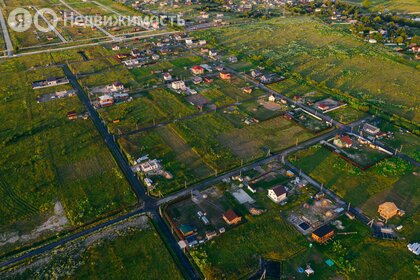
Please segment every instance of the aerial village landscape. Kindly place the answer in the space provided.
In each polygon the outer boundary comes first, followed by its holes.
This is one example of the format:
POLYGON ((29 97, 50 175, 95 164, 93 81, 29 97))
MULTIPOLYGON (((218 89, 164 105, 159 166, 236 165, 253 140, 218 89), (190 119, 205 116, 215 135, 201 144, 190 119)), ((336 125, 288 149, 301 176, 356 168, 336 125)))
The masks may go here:
POLYGON ((419 0, 129 0, 1 0, 0 9, 0 279, 412 279, 420 279, 420 6, 419 0))

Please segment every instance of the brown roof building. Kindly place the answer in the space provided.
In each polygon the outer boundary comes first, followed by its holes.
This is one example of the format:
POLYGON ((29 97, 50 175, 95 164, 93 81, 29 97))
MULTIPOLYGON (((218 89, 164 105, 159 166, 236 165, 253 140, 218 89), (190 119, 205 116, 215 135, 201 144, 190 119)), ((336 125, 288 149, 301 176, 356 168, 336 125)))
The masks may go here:
POLYGON ((239 223, 241 221, 242 217, 237 215, 232 209, 230 209, 223 214, 223 218, 227 224, 231 225, 239 223))
POLYGON ((378 213, 379 213, 381 217, 387 220, 399 214, 399 210, 400 211, 396 205, 392 202, 385 202, 381 204, 380 204, 378 209, 378 213))

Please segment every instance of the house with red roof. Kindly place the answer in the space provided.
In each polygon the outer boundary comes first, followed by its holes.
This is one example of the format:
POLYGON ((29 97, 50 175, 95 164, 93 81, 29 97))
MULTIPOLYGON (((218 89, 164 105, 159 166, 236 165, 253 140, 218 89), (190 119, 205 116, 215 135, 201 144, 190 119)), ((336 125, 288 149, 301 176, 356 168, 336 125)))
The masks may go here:
POLYGON ((192 73, 195 75, 199 75, 204 73, 204 68, 200 66, 196 65, 198 66, 193 66, 191 69, 192 73))
POLYGON ((349 135, 341 136, 341 137, 337 135, 334 140, 333 143, 338 147, 343 148, 347 148, 351 147, 353 143, 352 140, 349 135))

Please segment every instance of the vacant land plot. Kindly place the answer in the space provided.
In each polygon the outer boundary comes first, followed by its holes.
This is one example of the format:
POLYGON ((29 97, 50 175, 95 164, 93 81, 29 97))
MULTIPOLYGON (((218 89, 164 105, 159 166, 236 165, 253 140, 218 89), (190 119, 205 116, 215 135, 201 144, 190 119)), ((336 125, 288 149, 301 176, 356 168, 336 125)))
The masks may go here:
POLYGON ((265 94, 260 90, 254 90, 251 94, 247 94, 243 92, 243 88, 250 85, 243 80, 238 77, 234 76, 230 81, 227 81, 217 78, 210 84, 206 84, 204 83, 194 87, 200 94, 204 96, 217 106, 223 106, 227 105, 257 96, 265 94))
POLYGON ((420 137, 407 131, 395 126, 391 123, 386 122, 382 121, 379 126, 383 132, 390 132, 394 134, 392 136, 381 139, 381 142, 395 149, 401 150, 401 152, 407 155, 420 162, 420 137))
POLYGON ((187 103, 179 96, 163 88, 148 91, 141 94, 143 96, 134 98, 133 101, 114 105, 110 107, 100 109, 99 111, 103 119, 108 122, 111 130, 115 133, 123 133, 138 129, 149 127, 162 122, 190 115, 198 111, 193 106, 187 103))
POLYGON ((242 159, 247 160, 254 159, 265 155, 268 151, 275 152, 279 151, 295 144, 298 142, 304 141, 312 137, 312 134, 292 122, 287 120, 282 117, 277 117, 266 121, 239 129, 235 129, 226 133, 224 133, 218 136, 219 141, 230 148, 234 153, 236 155, 242 159))
POLYGON ((198 56, 192 55, 188 53, 183 53, 176 57, 167 58, 152 65, 134 69, 130 71, 134 76, 137 82, 144 87, 147 85, 150 86, 154 84, 158 84, 163 82, 163 77, 162 79, 163 72, 170 72, 174 80, 179 79, 185 79, 192 76, 192 72, 188 69, 192 66, 197 65, 203 62, 202 58, 198 56))
POLYGON ((334 119, 335 120, 341 122, 339 123, 348 124, 354 122, 363 118, 367 116, 367 113, 360 111, 357 110, 348 106, 346 106, 333 111, 328 112, 328 115, 334 119))
POLYGON ((202 158, 205 162, 215 170, 227 170, 239 164, 239 159, 224 145, 218 141, 217 136, 228 132, 233 129, 233 125, 221 116, 215 113, 211 113, 205 115, 199 116, 195 118, 181 122, 175 123, 175 126, 181 136, 202 158))
POLYGON ((67 112, 74 111, 82 114, 85 110, 78 98, 67 98, 44 103, 36 103, 36 95, 62 89, 64 87, 54 87, 33 91, 30 84, 34 81, 47 78, 65 76, 60 68, 46 68, 37 71, 4 72, 0 82, 2 103, 0 107, 0 116, 2 120, 0 127, 0 134, 2 154, 0 161, 0 192, 2 199, 0 206, 0 220, 3 246, 2 252, 15 247, 24 241, 31 240, 32 234, 42 229, 41 225, 54 214, 54 206, 57 201, 61 202, 69 222, 66 227, 78 226, 95 219, 115 210, 135 204, 135 199, 125 179, 91 121, 79 119, 74 121, 67 120, 67 112), (21 234, 25 234, 25 240, 19 240, 21 234), (20 242, 10 241, 17 237, 20 242))
POLYGON ((312 177, 334 191, 351 204, 362 209, 368 216, 375 217, 378 205, 385 201, 392 201, 407 212, 410 217, 420 205, 418 190, 415 183, 418 179, 419 169, 398 158, 391 158, 387 159, 365 171, 359 169, 325 148, 320 146, 314 146, 290 156, 291 161, 312 177))
POLYGON ((239 52, 248 60, 256 62, 264 62, 268 60, 277 68, 299 73, 305 80, 313 80, 319 85, 338 89, 343 93, 348 93, 355 97, 413 121, 420 121, 420 114, 418 108, 418 97, 415 93, 419 82, 418 70, 410 66, 397 62, 398 58, 376 46, 370 46, 319 21, 308 17, 294 17, 285 19, 278 19, 246 26, 238 26, 227 29, 214 29, 198 32, 197 36, 207 39, 213 44, 239 52), (381 69, 380 73, 374 69, 381 69))

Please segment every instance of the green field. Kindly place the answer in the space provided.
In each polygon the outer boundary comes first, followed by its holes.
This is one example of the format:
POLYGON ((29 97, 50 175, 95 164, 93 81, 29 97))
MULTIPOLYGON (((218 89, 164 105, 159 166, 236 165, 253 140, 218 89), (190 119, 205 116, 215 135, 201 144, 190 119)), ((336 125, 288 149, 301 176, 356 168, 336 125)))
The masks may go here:
POLYGON ((394 201, 400 208, 405 210, 407 214, 404 219, 409 219, 412 214, 417 210, 420 204, 418 189, 415 182, 418 181, 418 175, 419 169, 398 158, 392 158, 386 159, 365 171, 363 171, 347 162, 324 147, 314 146, 308 149, 298 152, 290 156, 291 161, 309 175, 335 192, 345 200, 349 202, 353 205, 362 209, 369 217, 375 217, 378 205, 385 201, 394 201))
MULTIPOLYGON (((17 235, 30 233, 53 215, 55 201, 61 202, 69 221, 65 228, 70 228, 92 221, 109 213, 135 204, 136 200, 125 179, 90 119, 67 120, 67 112, 74 110, 80 114, 86 110, 77 97, 73 97, 44 103, 36 103, 36 96, 69 88, 69 85, 48 88, 34 91, 30 85, 34 81, 51 77, 65 76, 60 68, 46 68, 37 70, 23 71, 19 60, 10 60, 0 65, 9 72, 2 72, 2 78, 0 82, 0 95, 3 102, 0 105, 0 116, 2 120, 0 127, 1 150, 0 169, 1 193, 0 214, 1 233, 6 235, 2 242, 8 239, 9 234, 17 235)), ((11 242, 1 249, 3 253, 21 244, 11 242)))
MULTIPOLYGON (((374 10, 382 11, 386 9, 393 12, 397 12, 410 13, 420 12, 420 6, 418 1, 416 0, 370 0, 369 3, 370 3, 369 8, 370 8, 374 10)), ((360 4, 364 1, 360 0, 347 0, 347 2, 360 4)))
POLYGON ((321 87, 333 89, 341 96, 350 96, 379 107, 390 113, 398 115, 415 122, 420 121, 420 114, 417 106, 418 102, 417 87, 419 80, 418 70, 413 67, 400 62, 398 58, 380 47, 368 45, 357 39, 323 23, 319 20, 308 17, 295 17, 283 19, 275 19, 265 22, 232 27, 227 29, 213 29, 197 32, 198 37, 206 39, 211 43, 222 48, 239 54, 239 59, 248 60, 257 65, 261 64, 268 65, 276 71, 289 72, 298 76, 321 87), (381 69, 380 73, 374 69, 381 69))

